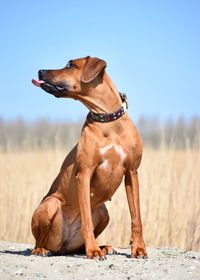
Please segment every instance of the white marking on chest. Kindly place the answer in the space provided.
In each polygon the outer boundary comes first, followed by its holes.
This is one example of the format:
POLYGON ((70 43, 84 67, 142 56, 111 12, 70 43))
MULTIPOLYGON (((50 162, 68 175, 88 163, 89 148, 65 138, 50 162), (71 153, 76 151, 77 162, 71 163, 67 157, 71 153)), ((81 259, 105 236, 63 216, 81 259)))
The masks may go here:
POLYGON ((115 144, 113 145, 116 151, 120 157, 121 161, 122 164, 124 160, 125 160, 126 156, 126 154, 121 146, 115 144))
POLYGON ((107 152, 108 151, 112 148, 114 148, 117 154, 120 156, 120 160, 123 165, 123 163, 126 157, 126 153, 124 151, 122 147, 116 144, 111 144, 109 145, 108 145, 104 147, 100 148, 100 154, 102 155, 102 159, 103 161, 101 165, 102 168, 107 169, 109 166, 109 158, 107 159, 105 159, 105 156, 107 152))
POLYGON ((101 165, 101 168, 106 169, 109 167, 109 164, 107 159, 103 161, 101 165))
POLYGON ((107 151, 113 147, 113 144, 109 144, 111 145, 108 145, 102 148, 100 148, 100 151, 101 155, 105 155, 107 151))

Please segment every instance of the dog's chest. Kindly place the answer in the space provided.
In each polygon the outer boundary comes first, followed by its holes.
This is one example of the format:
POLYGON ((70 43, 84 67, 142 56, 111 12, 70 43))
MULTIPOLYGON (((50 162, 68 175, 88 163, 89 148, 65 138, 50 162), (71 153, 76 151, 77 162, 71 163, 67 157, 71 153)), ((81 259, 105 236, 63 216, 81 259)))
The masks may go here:
POLYGON ((120 145, 114 144, 110 144, 104 146, 99 149, 100 157, 100 162, 98 166, 95 171, 91 184, 91 191, 92 199, 100 199, 101 201, 105 201, 110 199, 116 190, 119 186, 122 180, 124 173, 126 160, 127 156, 125 151, 120 145))
POLYGON ((116 169, 123 167, 127 156, 124 150, 120 145, 114 144, 110 144, 102 147, 101 147, 99 151, 101 160, 99 166, 100 169, 105 171, 107 172, 111 172, 116 169))

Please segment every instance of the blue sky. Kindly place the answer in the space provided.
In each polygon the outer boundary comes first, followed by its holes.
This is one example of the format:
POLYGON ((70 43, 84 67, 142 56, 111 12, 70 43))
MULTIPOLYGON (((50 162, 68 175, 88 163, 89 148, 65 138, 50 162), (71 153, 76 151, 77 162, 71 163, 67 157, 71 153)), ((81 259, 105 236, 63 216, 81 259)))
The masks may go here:
POLYGON ((64 66, 69 59, 90 55, 105 59, 108 65, 107 70, 119 90, 127 93, 129 100, 129 113, 134 120, 141 116, 157 116, 162 119, 176 118, 180 115, 187 117, 200 114, 200 1, 191 0, 185 1, 159 0, 126 0, 122 1, 114 0, 91 1, 87 0, 67 1, 56 0, 30 1, 21 0, 17 1, 2 0, 0 12, 0 55, 1 63, 0 116, 6 119, 12 119, 19 117, 32 121, 41 117, 46 117, 52 120, 80 121, 88 112, 81 103, 67 99, 57 99, 32 85, 30 80, 37 77, 37 71, 42 68, 59 68, 64 66))

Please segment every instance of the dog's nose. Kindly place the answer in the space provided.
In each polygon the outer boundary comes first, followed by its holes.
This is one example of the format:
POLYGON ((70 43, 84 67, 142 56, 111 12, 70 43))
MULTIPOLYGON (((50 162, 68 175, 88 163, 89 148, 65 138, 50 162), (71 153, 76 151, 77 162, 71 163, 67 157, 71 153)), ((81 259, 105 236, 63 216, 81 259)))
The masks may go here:
POLYGON ((38 73, 39 79, 42 79, 42 77, 46 72, 46 70, 39 70, 38 73))

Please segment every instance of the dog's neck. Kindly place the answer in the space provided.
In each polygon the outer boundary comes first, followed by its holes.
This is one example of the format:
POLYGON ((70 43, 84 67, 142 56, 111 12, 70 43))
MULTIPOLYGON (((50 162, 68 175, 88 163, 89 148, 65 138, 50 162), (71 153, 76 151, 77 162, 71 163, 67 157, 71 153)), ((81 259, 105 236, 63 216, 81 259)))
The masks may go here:
POLYGON ((95 84, 91 84, 89 88, 86 89, 82 95, 79 95, 79 100, 91 111, 95 113, 101 114, 110 113, 117 111, 122 105, 122 101, 118 92, 112 81, 106 73, 104 73, 104 78, 103 76, 102 82, 95 84))

